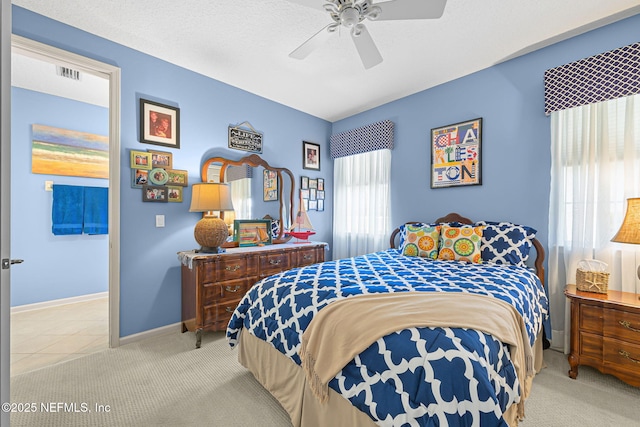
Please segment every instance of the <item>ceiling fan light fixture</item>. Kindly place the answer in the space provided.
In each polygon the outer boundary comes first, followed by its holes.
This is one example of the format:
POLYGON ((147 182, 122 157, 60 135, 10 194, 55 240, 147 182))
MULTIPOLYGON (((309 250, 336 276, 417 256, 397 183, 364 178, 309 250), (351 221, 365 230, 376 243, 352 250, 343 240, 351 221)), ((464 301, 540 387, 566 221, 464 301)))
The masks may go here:
POLYGON ((352 28, 351 32, 354 37, 358 37, 361 35, 365 28, 363 24, 359 23, 352 28))
POLYGON ((359 11, 352 7, 348 7, 343 9, 340 14, 340 18, 342 25, 348 28, 353 28, 361 21, 361 17, 359 11))

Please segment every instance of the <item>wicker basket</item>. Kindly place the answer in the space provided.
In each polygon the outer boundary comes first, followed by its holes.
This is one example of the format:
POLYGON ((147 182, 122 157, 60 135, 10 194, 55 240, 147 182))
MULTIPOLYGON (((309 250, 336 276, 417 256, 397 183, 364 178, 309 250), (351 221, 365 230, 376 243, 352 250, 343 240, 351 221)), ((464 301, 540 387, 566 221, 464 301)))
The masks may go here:
POLYGON ((580 262, 576 271, 576 286, 579 291, 582 291, 607 294, 608 289, 609 273, 601 270, 606 269, 606 264, 602 262, 593 260, 589 260, 580 262))

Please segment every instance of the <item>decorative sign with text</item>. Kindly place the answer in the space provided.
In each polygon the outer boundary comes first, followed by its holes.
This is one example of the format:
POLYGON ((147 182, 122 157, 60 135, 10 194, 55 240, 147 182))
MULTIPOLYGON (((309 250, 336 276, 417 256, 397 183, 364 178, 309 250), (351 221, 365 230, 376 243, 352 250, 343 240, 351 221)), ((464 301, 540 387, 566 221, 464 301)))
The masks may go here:
POLYGON ((228 147, 234 149, 257 153, 262 153, 262 149, 263 135, 255 130, 249 122, 244 122, 239 125, 233 126, 229 126, 228 131, 228 147), (246 128, 242 126, 246 124, 246 128))
POLYGON ((431 129, 431 188, 441 188, 454 186, 475 185, 481 185, 481 139, 482 117, 474 120, 431 129))

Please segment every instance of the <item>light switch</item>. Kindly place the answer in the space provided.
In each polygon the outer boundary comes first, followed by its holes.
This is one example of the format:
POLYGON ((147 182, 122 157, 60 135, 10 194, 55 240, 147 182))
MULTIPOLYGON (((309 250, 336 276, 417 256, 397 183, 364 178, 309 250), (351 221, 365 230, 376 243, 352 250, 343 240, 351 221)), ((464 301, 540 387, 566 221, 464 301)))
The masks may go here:
POLYGON ((164 227, 165 225, 165 216, 163 215, 156 215, 156 227, 164 227))

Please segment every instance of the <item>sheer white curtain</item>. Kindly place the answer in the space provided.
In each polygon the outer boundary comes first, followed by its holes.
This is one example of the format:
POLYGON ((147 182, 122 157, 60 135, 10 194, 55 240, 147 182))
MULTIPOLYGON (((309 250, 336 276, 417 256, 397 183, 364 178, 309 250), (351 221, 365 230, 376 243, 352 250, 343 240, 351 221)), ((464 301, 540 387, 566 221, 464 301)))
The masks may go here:
POLYGON ((552 140, 551 145, 551 183, 549 229, 549 290, 551 301, 551 322, 553 337, 552 346, 569 351, 569 305, 563 293, 566 283, 575 283, 575 274, 578 262, 584 259, 597 259, 608 263, 610 275, 608 285, 609 289, 635 292, 640 289, 636 284, 636 254, 640 245, 626 245, 609 242, 620 226, 625 213, 627 197, 640 197, 640 95, 636 95, 551 113, 552 140))
POLYGON ((383 149, 354 155, 336 158, 334 164, 334 217, 333 240, 333 258, 337 259, 360 255, 386 249, 389 245, 388 241, 390 233, 390 186, 391 150, 383 149))

